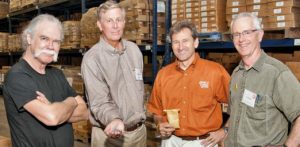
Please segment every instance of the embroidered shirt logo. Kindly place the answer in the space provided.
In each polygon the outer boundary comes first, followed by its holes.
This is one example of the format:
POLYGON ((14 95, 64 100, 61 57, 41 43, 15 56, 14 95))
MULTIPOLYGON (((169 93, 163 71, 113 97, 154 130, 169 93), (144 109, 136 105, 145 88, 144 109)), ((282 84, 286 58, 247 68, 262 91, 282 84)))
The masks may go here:
POLYGON ((199 84, 201 88, 209 88, 209 82, 207 81, 199 81, 199 84))

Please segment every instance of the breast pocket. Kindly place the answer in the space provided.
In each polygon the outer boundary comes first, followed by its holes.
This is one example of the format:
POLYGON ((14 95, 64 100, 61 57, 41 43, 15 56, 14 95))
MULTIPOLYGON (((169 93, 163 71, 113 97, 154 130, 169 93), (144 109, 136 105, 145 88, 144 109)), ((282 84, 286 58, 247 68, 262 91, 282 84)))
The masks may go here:
POLYGON ((256 98, 254 108, 248 106, 247 109, 246 113, 249 118, 251 119, 258 120, 262 120, 266 119, 266 98, 268 97, 264 96, 258 94, 256 98))
POLYGON ((216 100, 214 100, 213 96, 210 90, 211 89, 200 89, 200 90, 193 92, 192 101, 192 108, 197 111, 206 111, 210 109, 214 104, 216 100))

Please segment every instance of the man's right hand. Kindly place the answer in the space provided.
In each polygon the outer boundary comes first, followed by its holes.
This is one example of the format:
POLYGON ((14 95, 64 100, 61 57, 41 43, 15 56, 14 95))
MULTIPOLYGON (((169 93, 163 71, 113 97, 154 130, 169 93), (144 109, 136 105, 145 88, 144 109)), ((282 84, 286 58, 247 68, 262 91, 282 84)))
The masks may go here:
POLYGON ((170 137, 175 130, 175 128, 173 126, 166 122, 162 122, 164 123, 159 123, 159 130, 162 137, 170 137))
POLYGON ((118 138, 123 135, 125 126, 124 125, 123 121, 119 119, 115 119, 109 123, 106 127, 104 131, 107 136, 111 138, 118 138))

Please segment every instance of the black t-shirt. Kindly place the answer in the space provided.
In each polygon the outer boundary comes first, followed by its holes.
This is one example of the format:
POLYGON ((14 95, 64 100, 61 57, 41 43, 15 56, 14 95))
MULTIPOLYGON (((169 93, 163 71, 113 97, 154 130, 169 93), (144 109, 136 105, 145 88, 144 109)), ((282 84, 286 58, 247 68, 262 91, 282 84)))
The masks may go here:
POLYGON ((33 70, 29 64, 25 60, 21 59, 19 62, 14 65, 8 73, 5 80, 3 89, 4 99, 7 115, 8 121, 10 126, 12 141, 14 147, 73 147, 73 133, 72 124, 66 122, 58 126, 47 126, 45 125, 37 119, 30 113, 23 108, 26 103, 35 99, 37 95, 36 96, 36 91, 42 92, 50 102, 59 102, 65 99, 70 96, 76 96, 75 92, 68 83, 66 79, 61 70, 55 68, 47 67, 46 70, 46 74, 40 74, 33 70))

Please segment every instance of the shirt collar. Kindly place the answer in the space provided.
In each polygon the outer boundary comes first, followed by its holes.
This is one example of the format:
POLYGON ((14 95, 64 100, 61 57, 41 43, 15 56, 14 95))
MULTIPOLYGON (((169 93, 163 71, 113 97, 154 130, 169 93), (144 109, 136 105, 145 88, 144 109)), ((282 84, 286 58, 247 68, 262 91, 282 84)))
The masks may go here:
POLYGON ((118 54, 120 55, 124 53, 126 49, 126 45, 124 39, 121 39, 121 43, 123 48, 122 50, 119 50, 115 48, 105 41, 105 40, 101 35, 100 40, 100 44, 102 44, 106 47, 104 49, 110 53, 113 54, 118 54))
MULTIPOLYGON (((259 72, 262 70, 263 66, 263 65, 265 62, 267 55, 262 49, 260 57, 258 59, 254 64, 254 65, 248 70, 253 69, 259 72)), ((243 60, 241 60, 236 71, 241 70, 245 70, 244 63, 241 61, 243 60)))
MULTIPOLYGON (((187 70, 191 67, 195 67, 196 64, 199 59, 200 61, 200 57, 198 53, 195 53, 195 57, 192 63, 191 64, 187 69, 187 70)), ((177 58, 175 62, 176 64, 176 69, 178 70, 182 70, 180 67, 179 63, 180 65, 180 63, 177 58)))

